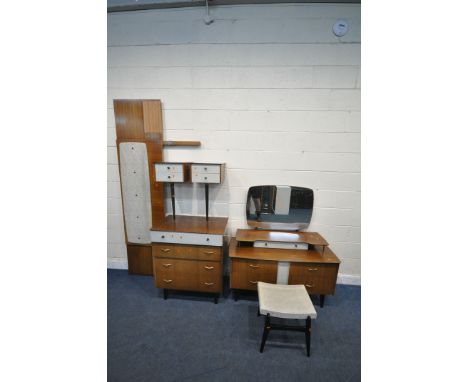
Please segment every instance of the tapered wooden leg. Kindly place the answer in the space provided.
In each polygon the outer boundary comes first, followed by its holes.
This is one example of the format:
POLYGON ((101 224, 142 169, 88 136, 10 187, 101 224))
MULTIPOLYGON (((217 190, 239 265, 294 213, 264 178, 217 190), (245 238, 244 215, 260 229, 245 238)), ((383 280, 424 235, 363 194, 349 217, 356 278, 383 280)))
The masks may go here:
POLYGON ((323 308, 325 299, 325 295, 320 295, 320 307, 323 308))
POLYGON ((268 313, 265 318, 264 330, 263 333, 261 345, 260 349, 260 353, 263 353, 264 348, 270 329, 271 329, 270 324, 270 316, 268 313))
POLYGON ((167 300, 168 294, 168 290, 167 289, 163 289, 163 292, 164 300, 167 300))
POLYGON ((306 320, 306 328, 305 335, 307 352, 307 356, 310 357, 310 346, 311 328, 311 320, 310 315, 306 320))

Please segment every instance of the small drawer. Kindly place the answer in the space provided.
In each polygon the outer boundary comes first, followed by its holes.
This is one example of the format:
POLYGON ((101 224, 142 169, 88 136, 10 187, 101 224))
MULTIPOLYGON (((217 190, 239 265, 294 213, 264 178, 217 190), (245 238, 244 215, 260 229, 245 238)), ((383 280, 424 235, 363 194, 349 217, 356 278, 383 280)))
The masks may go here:
POLYGON ((182 173, 174 172, 174 173, 162 171, 156 171, 156 181, 161 182, 184 182, 184 174, 182 173))
POLYGON ((216 184, 220 183, 220 174, 215 174, 209 173, 203 174, 205 173, 196 173, 192 172, 192 183, 212 183, 216 184))
POLYGON ((173 257, 175 252, 174 246, 171 244, 154 244, 156 245, 152 245, 152 253, 153 257, 173 257))
POLYGON ((197 173, 202 174, 206 173, 211 174, 220 174, 220 166, 218 165, 207 165, 199 164, 195 165, 195 164, 191 166, 191 168, 192 174, 197 173))
POLYGON ((177 173, 183 173, 183 164, 179 164, 167 163, 168 164, 162 163, 158 163, 160 164, 155 164, 155 171, 158 172, 177 173))
POLYGON ((199 260, 212 261, 220 261, 221 259, 221 248, 217 247, 198 247, 198 258, 199 260))

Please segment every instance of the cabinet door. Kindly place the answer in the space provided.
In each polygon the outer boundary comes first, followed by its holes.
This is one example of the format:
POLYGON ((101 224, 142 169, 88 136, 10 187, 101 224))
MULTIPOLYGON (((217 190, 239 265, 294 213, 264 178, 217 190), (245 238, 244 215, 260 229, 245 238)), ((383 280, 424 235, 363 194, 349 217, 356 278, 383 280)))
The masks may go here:
POLYGON ((257 285, 258 281, 270 283, 276 283, 277 271, 277 263, 273 261, 266 261, 243 259, 239 259, 232 259, 231 270, 231 288, 240 289, 257 290, 257 285))

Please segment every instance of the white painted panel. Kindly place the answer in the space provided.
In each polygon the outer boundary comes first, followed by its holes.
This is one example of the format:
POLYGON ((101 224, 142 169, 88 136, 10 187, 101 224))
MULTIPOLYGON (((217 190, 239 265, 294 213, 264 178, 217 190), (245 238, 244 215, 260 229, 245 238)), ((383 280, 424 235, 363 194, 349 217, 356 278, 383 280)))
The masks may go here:
POLYGON ((223 236, 221 235, 198 234, 192 233, 166 232, 168 231, 151 231, 151 242, 163 243, 184 244, 196 245, 217 246, 222 246, 223 242, 223 236))
POLYGON ((151 212, 149 175, 147 151, 145 143, 128 142, 130 143, 121 143, 119 147, 120 155, 120 164, 123 202, 124 206, 125 225, 126 229, 128 242, 133 243, 150 243, 151 212))
POLYGON ((288 262, 278 262, 277 271, 277 278, 276 282, 277 284, 288 285, 289 277, 289 273, 290 263, 288 262))
POLYGON ((193 164, 191 167, 192 173, 202 173, 216 174, 220 174, 220 166, 218 165, 199 165, 193 164))
POLYGON ((273 248, 281 249, 296 250, 307 250, 308 248, 308 244, 306 243, 294 243, 284 242, 264 241, 260 241, 260 240, 254 242, 254 247, 273 248))
POLYGON ((291 187, 289 186, 277 186, 277 190, 275 204, 275 214, 278 215, 287 215, 289 214, 289 210, 291 193, 291 187))
POLYGON ((216 183, 214 184, 220 183, 220 174, 204 173, 192 173, 192 182, 195 183, 216 183))
POLYGON ((183 166, 182 164, 178 164, 167 163, 163 164, 155 164, 155 171, 158 172, 178 173, 182 173, 183 171, 183 166))
POLYGON ((157 172, 156 173, 156 181, 161 182, 183 182, 184 180, 184 175, 183 173, 173 172, 159 171, 157 172))

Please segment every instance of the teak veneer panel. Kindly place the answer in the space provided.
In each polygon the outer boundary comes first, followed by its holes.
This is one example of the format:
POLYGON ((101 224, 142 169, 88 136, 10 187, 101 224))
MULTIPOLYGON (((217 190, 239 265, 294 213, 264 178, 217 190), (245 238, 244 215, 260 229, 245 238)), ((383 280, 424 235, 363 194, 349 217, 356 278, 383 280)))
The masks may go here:
POLYGON ((236 233, 236 241, 242 241, 253 242, 258 240, 265 241, 288 242, 292 242, 297 243, 301 242, 311 244, 311 245, 328 246, 328 242, 317 232, 291 232, 262 230, 246 229, 238 229, 236 233))
POLYGON ((178 215, 177 214, 175 220, 172 215, 168 215, 163 219, 153 224, 152 231, 166 231, 205 234, 224 235, 227 226, 228 218, 220 217, 211 217, 207 221, 205 217, 194 216, 178 215))
POLYGON ((238 246, 238 240, 234 239, 231 239, 229 250, 229 258, 235 258, 254 259, 276 261, 301 262, 311 262, 324 263, 339 264, 340 260, 329 247, 325 247, 325 250, 323 254, 314 250, 290 250, 270 248, 238 246))
POLYGON ((128 271, 130 274, 153 275, 152 254, 152 249, 151 245, 137 245, 127 244, 128 271))

